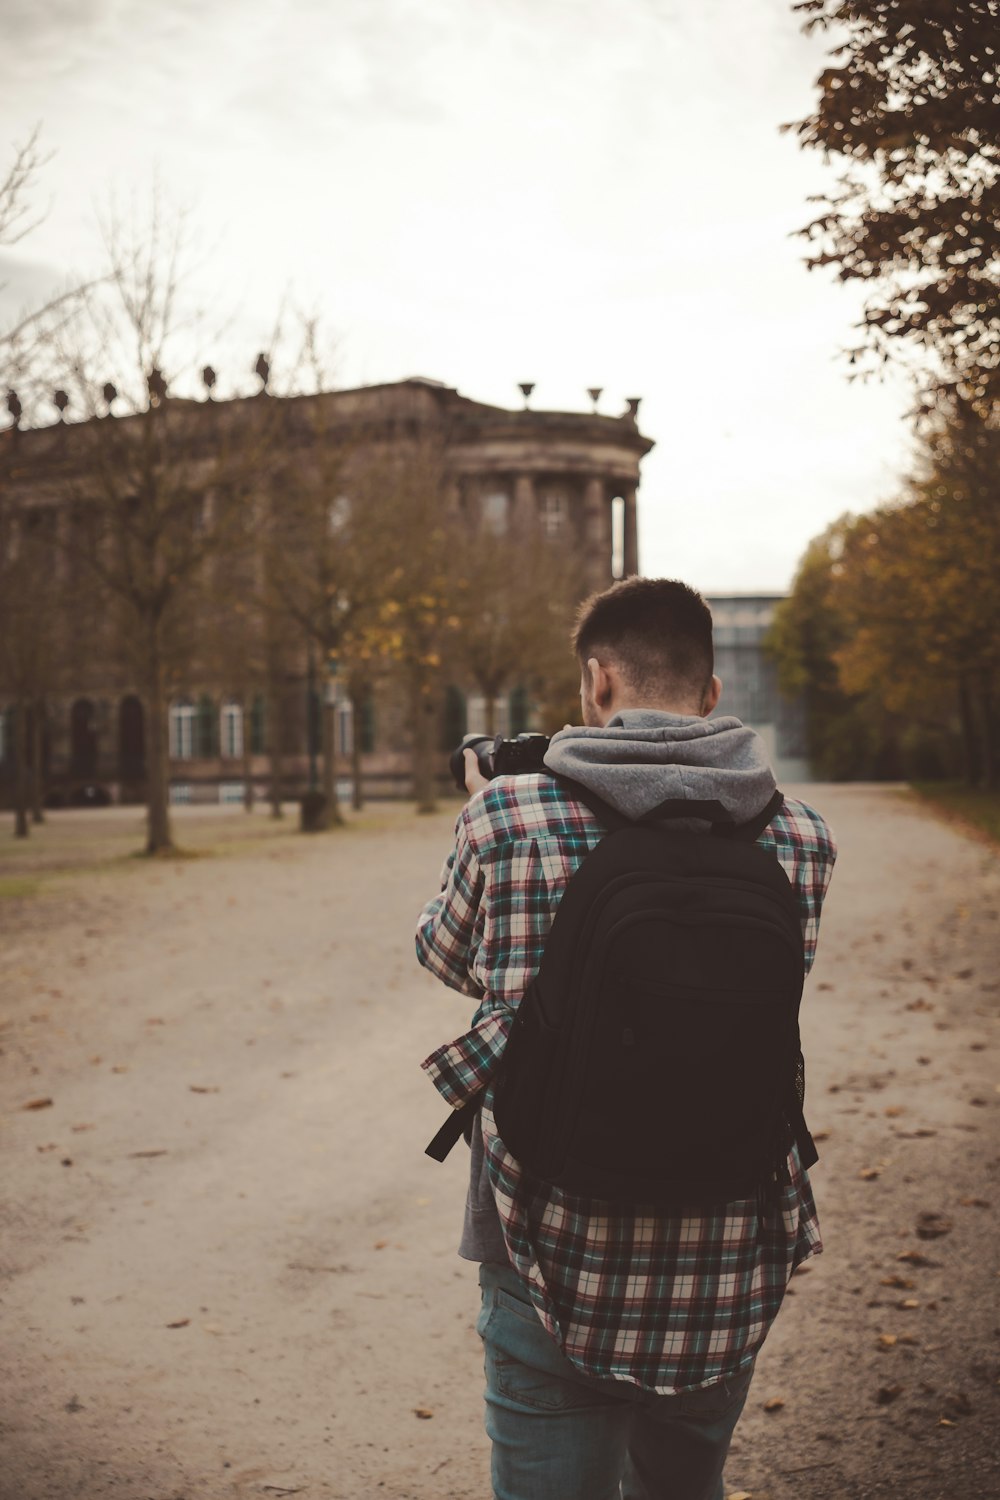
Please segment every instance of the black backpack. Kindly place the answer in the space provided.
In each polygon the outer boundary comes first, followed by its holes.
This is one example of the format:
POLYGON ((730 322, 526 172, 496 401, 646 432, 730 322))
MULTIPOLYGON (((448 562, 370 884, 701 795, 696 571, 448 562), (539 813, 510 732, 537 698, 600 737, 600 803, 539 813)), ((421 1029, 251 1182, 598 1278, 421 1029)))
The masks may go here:
MULTIPOLYGON (((780 792, 753 822, 737 826, 720 803, 672 800, 631 822, 583 787, 559 777, 566 794, 590 807, 609 830, 568 882, 546 943, 540 968, 518 1007, 495 1081, 493 1110, 499 1136, 514 1158, 534 1176, 570 1192, 625 1205, 649 1205, 665 1211, 698 1210, 770 1192, 787 1180, 787 1149, 797 1139, 805 1167, 818 1159, 803 1118, 804 1072, 797 1024, 805 968, 798 900, 775 855, 754 842, 783 804, 780 792), (670 830, 671 818, 708 819, 712 834, 670 830)), ((427 1151, 441 1160, 478 1105, 478 1098, 444 1126, 427 1151)))

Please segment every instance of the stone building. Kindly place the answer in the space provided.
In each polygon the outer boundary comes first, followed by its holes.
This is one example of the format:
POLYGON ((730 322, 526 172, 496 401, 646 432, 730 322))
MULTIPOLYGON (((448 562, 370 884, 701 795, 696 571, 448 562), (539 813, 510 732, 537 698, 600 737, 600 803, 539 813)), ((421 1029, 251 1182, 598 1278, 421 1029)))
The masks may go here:
POLYGON ((723 693, 717 714, 735 716, 762 736, 780 785, 812 779, 807 748, 804 698, 788 699, 779 690, 776 665, 763 646, 774 616, 774 610, 784 595, 760 593, 706 596, 712 613, 717 673, 723 682, 723 693))
MULTIPOLYGON (((347 438, 356 454, 427 435, 441 440, 448 458, 443 505, 472 516, 498 536, 532 518, 552 545, 576 555, 589 590, 638 571, 637 498, 641 461, 654 445, 637 428, 638 399, 615 417, 589 412, 531 410, 526 386, 524 409, 507 409, 468 399, 437 380, 414 378, 399 382, 288 399, 259 397, 212 405, 235 424, 254 421, 262 400, 285 408, 287 443, 305 443, 319 413, 328 440, 347 438)), ((132 684, 97 661, 81 669, 77 689, 46 702, 45 779, 52 801, 141 800, 144 777, 144 704, 132 684)), ((262 697, 241 703, 226 682, 207 680, 192 666, 191 681, 178 687, 169 708, 171 798, 176 802, 241 800, 247 775, 262 793, 268 778, 262 697)), ((410 762, 400 708, 383 692, 357 710, 340 685, 328 683, 325 692, 336 696, 337 751, 345 777, 356 741, 367 794, 399 795, 409 788, 410 762)), ((8 490, 25 505, 50 503, 58 488, 45 477, 73 466, 74 425, 0 434, 0 450, 7 443, 8 490), (18 443, 17 464, 10 466, 11 438, 18 443)), ((309 782, 317 751, 317 695, 323 688, 304 649, 288 680, 284 710, 284 785, 289 796, 302 791, 309 782)), ((457 731, 481 727, 486 706, 460 682, 441 694, 441 744, 457 731)), ((8 684, 0 683, 0 796, 9 803, 14 752, 8 684)), ((532 706, 516 692, 493 706, 497 728, 510 733, 529 726, 532 706)), ((172 421, 186 413, 193 430, 203 418, 207 403, 170 400, 172 421)))

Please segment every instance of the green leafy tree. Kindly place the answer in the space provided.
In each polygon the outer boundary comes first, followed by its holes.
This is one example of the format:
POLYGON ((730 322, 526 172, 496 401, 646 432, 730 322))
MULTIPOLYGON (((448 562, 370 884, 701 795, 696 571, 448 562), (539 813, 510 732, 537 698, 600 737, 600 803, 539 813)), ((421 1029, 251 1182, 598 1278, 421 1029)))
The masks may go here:
POLYGON ((834 268, 842 281, 862 283, 867 293, 861 339, 849 357, 857 372, 866 373, 899 356, 915 364, 925 411, 944 393, 956 393, 983 414, 995 409, 1000 396, 1000 340, 997 329, 1000 276, 1000 84, 1000 3, 996 0, 801 0, 793 9, 805 18, 804 29, 828 31, 836 43, 818 83, 820 98, 814 114, 787 126, 802 142, 844 163, 835 189, 818 200, 821 212, 800 232, 810 241, 809 266, 834 268))

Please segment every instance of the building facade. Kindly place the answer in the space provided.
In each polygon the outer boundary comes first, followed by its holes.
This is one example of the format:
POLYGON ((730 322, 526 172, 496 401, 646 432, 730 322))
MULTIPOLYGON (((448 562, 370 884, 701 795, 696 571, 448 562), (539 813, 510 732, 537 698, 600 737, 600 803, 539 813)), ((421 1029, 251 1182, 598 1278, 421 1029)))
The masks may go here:
POLYGON ((717 714, 735 716, 757 732, 763 739, 780 785, 812 780, 807 749, 804 703, 801 698, 787 699, 779 689, 775 663, 766 652, 765 641, 782 594, 707 595, 713 618, 716 671, 724 686, 717 714))
MULTIPOLYGON (((641 460, 654 444, 638 430, 636 399, 619 415, 508 408, 470 400, 439 381, 416 379, 286 400, 269 397, 211 404, 213 421, 244 432, 281 402, 283 442, 293 450, 321 442, 340 445, 362 463, 367 454, 428 437, 447 456, 441 505, 497 537, 532 526, 551 547, 577 560, 587 592, 639 571, 637 499, 641 460)), ((44 699, 44 724, 41 757, 48 800, 53 804, 143 799, 147 706, 126 673, 104 667, 98 654, 80 665, 72 687, 44 699)), ((410 762, 405 708, 387 685, 360 701, 322 673, 303 644, 288 669, 281 703, 282 781, 286 796, 298 795, 314 778, 320 738, 321 699, 334 704, 335 740, 343 793, 351 775, 361 773, 367 794, 400 795, 409 790, 410 762)), ((194 655, 189 679, 173 686, 168 709, 170 795, 175 802, 242 801, 248 778, 262 794, 271 775, 264 697, 200 670, 194 655)), ((64 497, 84 423, 0 435, 0 480, 16 506, 53 513, 56 528, 73 524, 64 497)), ((517 689, 489 707, 467 683, 443 684, 437 709, 442 746, 455 732, 484 727, 488 717, 502 732, 517 732, 531 723, 532 705, 517 689)), ((0 685, 0 796, 10 803, 16 752, 10 683, 0 685)), ((208 402, 169 401, 172 422, 203 425, 208 402)))

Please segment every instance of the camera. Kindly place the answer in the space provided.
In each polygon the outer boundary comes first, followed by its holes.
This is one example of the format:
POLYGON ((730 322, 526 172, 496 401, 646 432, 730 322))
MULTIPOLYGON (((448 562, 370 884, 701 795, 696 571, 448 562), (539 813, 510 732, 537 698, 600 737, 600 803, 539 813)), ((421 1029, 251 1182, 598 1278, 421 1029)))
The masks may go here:
POLYGON ((482 734, 467 734, 450 756, 449 767, 457 787, 462 791, 466 790, 464 754, 466 749, 473 749, 480 772, 488 781, 502 775, 527 774, 544 770, 544 757, 551 739, 545 734, 526 732, 511 739, 498 735, 494 739, 482 734))

